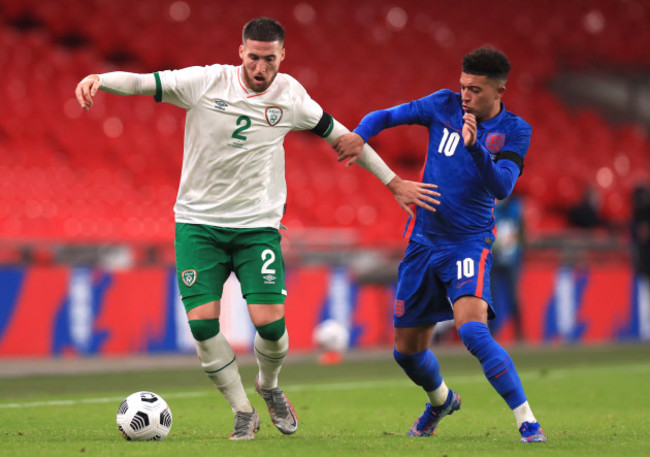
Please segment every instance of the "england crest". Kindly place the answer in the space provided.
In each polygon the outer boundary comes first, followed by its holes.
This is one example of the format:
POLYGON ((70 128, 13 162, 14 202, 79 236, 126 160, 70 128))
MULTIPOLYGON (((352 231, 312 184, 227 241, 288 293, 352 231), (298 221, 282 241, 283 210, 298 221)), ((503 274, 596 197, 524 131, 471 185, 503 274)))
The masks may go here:
POLYGON ((274 126, 279 123, 283 116, 283 110, 279 107, 273 106, 265 108, 265 117, 267 122, 270 126, 274 126))
POLYGON ((496 153, 500 152, 503 148, 505 143, 506 137, 505 133, 488 133, 486 140, 486 146, 488 150, 492 153, 496 153))
POLYGON ((194 284, 196 280, 197 274, 195 270, 186 270, 181 273, 181 277, 183 282, 186 286, 190 287, 194 284))

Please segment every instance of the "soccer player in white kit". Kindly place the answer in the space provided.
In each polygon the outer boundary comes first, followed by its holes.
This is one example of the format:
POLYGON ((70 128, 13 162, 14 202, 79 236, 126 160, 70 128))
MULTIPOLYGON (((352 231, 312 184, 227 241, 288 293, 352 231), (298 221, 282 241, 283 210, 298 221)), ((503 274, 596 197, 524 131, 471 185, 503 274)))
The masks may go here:
MULTIPOLYGON (((277 72, 285 55, 283 26, 273 19, 260 17, 245 24, 239 52, 242 66, 215 65, 144 74, 121 72, 87 75, 76 87, 76 96, 83 109, 90 110, 97 90, 122 95, 152 95, 157 102, 171 103, 187 110, 183 163, 177 200, 174 208, 176 224, 175 242, 178 283, 198 355, 204 371, 229 403, 235 416, 231 439, 252 439, 259 428, 259 416, 247 397, 240 377, 235 354, 219 327, 220 301, 224 282, 233 270, 239 279, 256 332, 254 348, 259 368, 256 384, 257 390, 266 403, 273 423, 285 435, 297 431, 298 421, 292 405, 278 386, 278 376, 289 347, 284 317, 285 286, 279 229, 286 200, 283 139, 291 130, 310 130, 332 143, 348 130, 323 110, 293 77, 277 72)), ((368 145, 361 155, 349 161, 348 165, 356 162, 377 176, 393 193, 399 205, 412 215, 411 203, 435 212, 435 186, 400 179, 368 145)))

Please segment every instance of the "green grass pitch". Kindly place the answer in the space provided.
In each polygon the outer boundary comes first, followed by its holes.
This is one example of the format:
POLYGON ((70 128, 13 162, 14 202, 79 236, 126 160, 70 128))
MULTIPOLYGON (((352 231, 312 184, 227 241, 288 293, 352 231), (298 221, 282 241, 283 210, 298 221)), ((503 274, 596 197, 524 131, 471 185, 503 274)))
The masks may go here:
POLYGON ((641 344, 603 347, 532 348, 510 348, 530 402, 550 441, 543 444, 520 444, 512 413, 484 378, 476 361, 463 350, 445 349, 438 355, 447 384, 462 395, 462 409, 442 422, 433 438, 407 438, 405 433, 422 410, 427 399, 421 390, 410 383, 392 360, 389 350, 367 357, 351 353, 340 366, 319 366, 312 357, 296 357, 283 368, 281 381, 298 414, 300 425, 297 434, 285 437, 272 426, 263 402, 252 389, 256 368, 250 358, 242 357, 242 377, 263 423, 253 442, 232 442, 227 439, 232 429, 232 415, 227 405, 196 366, 97 374, 8 376, 0 377, 0 456, 208 456, 413 456, 511 456, 532 455, 577 456, 648 456, 650 440, 650 346, 641 344), (174 422, 170 435, 163 442, 127 442, 121 438, 115 423, 116 410, 124 396, 138 390, 151 390, 163 396, 171 406, 174 422))

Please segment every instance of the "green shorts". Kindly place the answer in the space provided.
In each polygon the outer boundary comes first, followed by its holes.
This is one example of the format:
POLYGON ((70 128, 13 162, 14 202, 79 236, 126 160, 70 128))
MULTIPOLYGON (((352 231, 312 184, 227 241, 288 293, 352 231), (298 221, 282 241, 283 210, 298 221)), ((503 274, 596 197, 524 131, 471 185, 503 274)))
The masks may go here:
POLYGON ((243 296, 249 304, 283 304, 286 295, 284 263, 280 246, 281 236, 278 230, 273 228, 225 228, 194 224, 176 223, 175 235, 176 267, 180 293, 187 311, 204 303, 221 299, 224 283, 233 271, 241 284, 243 296))

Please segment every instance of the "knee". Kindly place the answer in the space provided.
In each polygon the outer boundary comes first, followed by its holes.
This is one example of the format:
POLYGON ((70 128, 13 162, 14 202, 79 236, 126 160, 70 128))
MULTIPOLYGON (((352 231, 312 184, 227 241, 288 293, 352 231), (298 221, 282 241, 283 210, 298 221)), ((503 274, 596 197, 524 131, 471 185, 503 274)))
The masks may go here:
POLYGON ((403 367, 404 362, 405 363, 408 358, 409 354, 405 354, 401 352, 399 352, 395 347, 393 350, 393 355, 394 359, 399 365, 403 367))
POLYGON ((249 304, 248 307, 251 320, 254 326, 259 327, 272 323, 284 318, 284 304, 249 304))
POLYGON ((406 371, 413 370, 417 369, 423 362, 427 354, 427 350, 415 353, 403 353, 394 348, 393 353, 394 358, 397 363, 406 371))
POLYGON ((200 320, 215 319, 220 317, 220 300, 211 300, 206 302, 204 296, 198 296, 196 297, 190 297, 184 300, 184 304, 186 308, 188 320, 200 320))
POLYGON ((285 320, 283 316, 282 318, 264 325, 256 326, 256 329, 259 335, 263 339, 273 341, 278 341, 285 334, 286 330, 285 320))
POLYGON ((486 342, 486 339, 492 339, 487 325, 481 322, 467 322, 458 329, 459 337, 468 350, 475 355, 486 342))
POLYGON ((209 339, 215 336, 220 333, 220 324, 219 319, 195 319, 193 320, 189 320, 189 324, 190 330, 193 336, 196 341, 204 341, 209 339))
POLYGON ((458 330, 465 324, 471 322, 479 322, 487 324, 488 312, 488 304, 482 299, 472 296, 465 296, 458 299, 454 304, 453 308, 455 325, 458 330))

